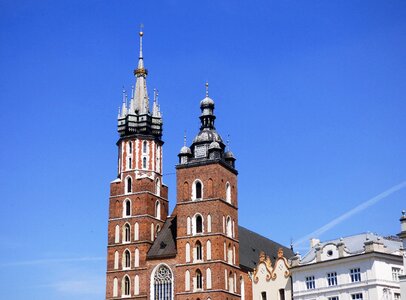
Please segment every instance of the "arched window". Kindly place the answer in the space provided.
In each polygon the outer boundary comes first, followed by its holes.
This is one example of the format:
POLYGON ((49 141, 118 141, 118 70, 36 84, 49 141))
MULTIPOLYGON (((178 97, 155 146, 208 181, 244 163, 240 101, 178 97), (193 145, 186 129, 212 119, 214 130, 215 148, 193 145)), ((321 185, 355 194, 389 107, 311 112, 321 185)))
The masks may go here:
POLYGON ((126 223, 123 228, 123 242, 130 242, 130 238, 131 234, 130 225, 127 223, 126 223))
POLYGON ((135 223, 134 228, 134 240, 137 240, 135 241, 139 240, 139 224, 137 223, 135 223))
POLYGON ((198 234, 203 232, 203 223, 202 216, 200 215, 196 215, 195 220, 195 233, 198 234))
POLYGON ((147 158, 145 157, 143 157, 142 161, 142 165, 143 169, 146 169, 147 167, 147 158))
POLYGON ((202 186, 201 182, 197 181, 195 185, 196 193, 196 199, 201 199, 202 197, 202 186))
POLYGON ((233 246, 233 262, 234 266, 236 263, 236 248, 234 244, 233 246))
POLYGON ((206 258, 207 260, 211 260, 211 242, 209 239, 206 243, 206 258))
POLYGON ((186 243, 185 248, 185 253, 186 251, 185 255, 185 259, 187 263, 190 262, 190 244, 188 243, 186 243))
POLYGON ((207 232, 210 233, 211 231, 211 217, 210 213, 207 217, 207 232))
POLYGON ((233 275, 231 271, 229 273, 228 280, 228 284, 229 292, 233 293, 234 291, 234 284, 233 275))
POLYGON ((132 163, 132 159, 130 156, 128 159, 128 169, 131 169, 132 163))
POLYGON ((226 185, 226 201, 231 204, 231 187, 229 182, 227 182, 226 185))
POLYGON ((125 250, 123 257, 123 269, 129 269, 131 266, 131 257, 130 252, 127 248, 127 250, 125 250))
POLYGON ((161 229, 159 224, 157 224, 156 227, 155 233, 155 237, 157 237, 159 232, 160 232, 161 229))
POLYGON ((136 248, 134 254, 134 267, 139 267, 139 250, 140 249, 136 248))
POLYGON ((195 252, 196 254, 195 259, 198 261, 203 259, 202 254, 202 245, 200 241, 197 241, 195 245, 195 252))
POLYGON ((241 275, 240 280, 240 288, 241 300, 245 300, 245 286, 243 277, 241 275))
POLYGON ((119 243, 120 237, 120 229, 119 225, 116 225, 115 230, 115 243, 119 243))
POLYGON ((115 277, 113 280, 113 297, 117 297, 118 295, 118 279, 115 277))
POLYGON ((124 218, 126 216, 131 216, 131 201, 128 199, 126 199, 124 203, 124 209, 123 214, 124 218))
POLYGON ((228 237, 232 237, 232 222, 230 216, 228 216, 226 220, 226 234, 228 237))
POLYGON ((156 181, 156 195, 160 196, 160 187, 161 187, 159 178, 157 178, 156 181))
POLYGON ((151 241, 154 241, 155 236, 154 231, 155 228, 153 223, 151 223, 151 241))
POLYGON ((119 255, 118 251, 115 251, 114 256, 114 269, 118 269, 119 267, 119 255))
POLYGON ((143 152, 144 154, 147 153, 147 141, 143 141, 143 152))
POLYGON ((127 275, 123 278, 122 289, 122 295, 125 296, 130 296, 130 280, 128 276, 127 275))
POLYGON ((187 217, 187 235, 190 235, 191 233, 191 221, 190 217, 187 217))
POLYGON ((234 263, 233 262, 233 253, 232 249, 231 244, 229 244, 227 254, 227 259, 228 257, 227 262, 230 264, 234 263))
POLYGON ((161 219, 161 206, 159 200, 157 200, 155 206, 155 216, 157 219, 161 219))
POLYGON ((134 278, 134 293, 135 295, 139 295, 139 277, 137 274, 134 278))
POLYGON ((185 291, 189 291, 190 289, 190 273, 188 269, 185 273, 185 291))
POLYGON ((130 140, 128 143, 128 153, 130 153, 131 155, 132 151, 132 143, 130 140))
POLYGON ((151 286, 151 295, 150 299, 169 300, 173 300, 173 275, 170 269, 165 265, 161 264, 155 268, 151 275, 152 276, 151 280, 153 283, 151 286))
POLYGON ((196 271, 196 285, 195 289, 200 290, 203 288, 203 280, 201 271, 198 268, 196 271))
POLYGON ((126 180, 126 193, 131 193, 132 191, 132 181, 131 177, 128 176, 126 180))
POLYGON ((207 289, 211 289, 211 270, 212 269, 208 268, 206 270, 206 285, 207 289))

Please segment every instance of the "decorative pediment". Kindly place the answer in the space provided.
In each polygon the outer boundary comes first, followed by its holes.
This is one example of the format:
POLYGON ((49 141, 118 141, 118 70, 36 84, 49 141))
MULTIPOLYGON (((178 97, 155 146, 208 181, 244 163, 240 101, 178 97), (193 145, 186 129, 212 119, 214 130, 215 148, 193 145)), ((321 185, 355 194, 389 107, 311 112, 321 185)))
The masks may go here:
POLYGON ((264 267, 264 269, 266 273, 266 281, 275 280, 277 277, 277 268, 279 261, 282 261, 286 269, 284 273, 285 278, 289 277, 290 273, 289 269, 290 267, 286 258, 284 257, 282 248, 279 248, 278 253, 278 257, 275 261, 273 267, 270 257, 266 255, 262 250, 260 253, 259 260, 257 268, 254 269, 253 274, 253 279, 254 283, 258 283, 259 279, 259 271, 261 267, 261 263, 264 267))

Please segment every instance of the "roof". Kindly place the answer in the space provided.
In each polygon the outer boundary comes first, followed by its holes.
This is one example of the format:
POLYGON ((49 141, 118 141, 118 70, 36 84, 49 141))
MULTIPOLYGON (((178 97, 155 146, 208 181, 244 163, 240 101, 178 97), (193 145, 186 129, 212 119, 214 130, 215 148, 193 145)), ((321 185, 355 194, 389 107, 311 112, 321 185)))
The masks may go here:
POLYGON ((239 226, 240 264, 241 266, 251 270, 255 268, 259 259, 260 252, 262 251, 272 259, 270 260, 276 260, 278 256, 278 250, 282 248, 285 257, 288 258, 295 256, 292 250, 282 245, 267 238, 245 228, 241 226, 239 226))
POLYGON ((163 226, 162 230, 158 234, 154 242, 149 250, 147 254, 147 258, 150 259, 169 257, 176 256, 177 252, 176 245, 176 241, 177 221, 176 217, 168 217, 163 226))
POLYGON ((365 251, 364 244, 367 240, 375 242, 382 243, 385 249, 384 253, 394 254, 398 252, 401 246, 401 241, 393 238, 388 238, 377 235, 373 233, 362 233, 360 234, 354 235, 338 239, 322 242, 318 244, 311 248, 309 252, 301 259, 301 264, 308 263, 314 260, 316 253, 315 248, 318 247, 322 248, 327 245, 331 244, 337 246, 338 243, 344 243, 348 256, 364 253, 365 251))

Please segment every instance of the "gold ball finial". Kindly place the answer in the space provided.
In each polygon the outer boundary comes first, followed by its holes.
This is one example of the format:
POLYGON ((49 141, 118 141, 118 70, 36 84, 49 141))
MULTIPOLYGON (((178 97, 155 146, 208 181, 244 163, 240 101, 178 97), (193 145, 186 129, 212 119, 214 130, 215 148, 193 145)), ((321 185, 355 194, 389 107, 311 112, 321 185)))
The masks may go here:
POLYGON ((140 31, 139 33, 140 37, 142 37, 144 33, 142 32, 144 31, 140 31))

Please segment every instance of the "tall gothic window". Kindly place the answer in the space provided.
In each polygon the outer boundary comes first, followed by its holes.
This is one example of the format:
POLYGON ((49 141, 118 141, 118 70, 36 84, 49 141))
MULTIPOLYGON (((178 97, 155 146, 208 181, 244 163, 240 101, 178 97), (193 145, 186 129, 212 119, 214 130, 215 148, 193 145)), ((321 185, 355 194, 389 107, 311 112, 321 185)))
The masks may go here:
POLYGON ((196 199, 201 199, 202 197, 202 184, 200 182, 196 182, 195 189, 196 187, 196 199))
POLYGON ((143 143, 143 152, 144 154, 147 153, 147 143, 145 140, 143 143))
POLYGON ((123 282, 122 290, 122 294, 125 296, 130 296, 130 280, 128 276, 125 276, 123 282))
POLYGON ((130 200, 127 199, 125 202, 125 211, 124 216, 130 216, 131 214, 131 204, 130 200))
POLYGON ((124 260, 123 267, 127 269, 128 268, 130 268, 131 264, 130 254, 129 250, 125 250, 124 256, 124 260))
POLYGON ((126 187, 126 191, 127 193, 131 193, 132 191, 132 182, 131 177, 127 177, 126 187))
POLYGON ((202 289, 203 286, 202 281, 203 281, 202 278, 202 274, 200 270, 198 268, 196 271, 196 289, 202 289))
POLYGON ((130 226, 129 224, 125 224, 124 226, 123 235, 123 242, 130 242, 130 226))
POLYGON ((170 269, 164 265, 160 265, 155 269, 155 273, 153 277, 153 284, 152 299, 157 300, 173 300, 173 277, 172 273, 170 269))
POLYGON ((202 260, 202 245, 199 240, 198 242, 197 240, 195 248, 196 250, 196 260, 202 260))
POLYGON ((147 161, 146 157, 143 157, 142 164, 144 169, 148 168, 147 167, 147 161))
POLYGON ((199 215, 197 215, 195 220, 196 224, 196 233, 202 233, 203 231, 202 221, 202 217, 199 215))

